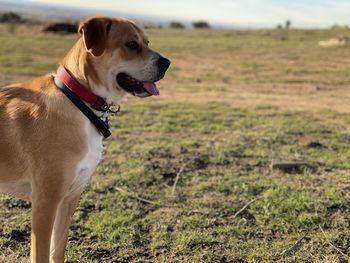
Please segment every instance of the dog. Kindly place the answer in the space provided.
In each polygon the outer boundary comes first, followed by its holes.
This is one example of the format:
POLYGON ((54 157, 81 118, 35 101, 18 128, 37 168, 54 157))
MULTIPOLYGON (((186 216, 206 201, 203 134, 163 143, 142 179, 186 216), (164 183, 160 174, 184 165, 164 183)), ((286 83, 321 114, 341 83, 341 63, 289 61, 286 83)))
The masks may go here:
POLYGON ((0 191, 28 201, 32 202, 31 241, 31 263, 63 263, 70 222, 80 196, 99 162, 103 151, 102 139, 111 135, 107 119, 111 113, 110 109, 111 105, 119 105, 128 93, 142 98, 160 94, 155 82, 163 78, 170 64, 169 60, 150 48, 148 38, 141 28, 131 21, 123 18, 114 18, 94 16, 81 23, 78 30, 80 35, 77 41, 60 63, 56 75, 46 75, 27 82, 0 88, 0 191))

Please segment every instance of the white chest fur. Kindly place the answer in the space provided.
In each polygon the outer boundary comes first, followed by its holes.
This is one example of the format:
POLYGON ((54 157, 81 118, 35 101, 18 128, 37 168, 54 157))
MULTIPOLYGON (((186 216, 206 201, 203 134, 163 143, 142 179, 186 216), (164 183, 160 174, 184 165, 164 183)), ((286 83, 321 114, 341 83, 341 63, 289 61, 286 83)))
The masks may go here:
POLYGON ((78 163, 75 176, 70 188, 69 193, 77 192, 81 192, 84 188, 88 182, 96 167, 101 159, 103 150, 102 137, 95 127, 87 120, 85 127, 86 132, 88 141, 88 149, 85 155, 82 160, 78 163))

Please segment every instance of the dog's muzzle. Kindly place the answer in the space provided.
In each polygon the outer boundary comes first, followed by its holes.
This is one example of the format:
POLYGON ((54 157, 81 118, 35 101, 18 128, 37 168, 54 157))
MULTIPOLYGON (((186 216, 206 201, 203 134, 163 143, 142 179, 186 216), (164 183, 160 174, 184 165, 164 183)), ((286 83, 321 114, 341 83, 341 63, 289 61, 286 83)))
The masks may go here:
POLYGON ((155 83, 156 82, 163 78, 171 63, 170 60, 158 54, 157 53, 157 57, 155 61, 155 65, 158 71, 154 79, 150 79, 149 81, 141 81, 123 72, 119 73, 116 77, 117 82, 121 88, 133 95, 139 97, 146 97, 154 95, 156 96, 160 94, 158 89, 155 83))

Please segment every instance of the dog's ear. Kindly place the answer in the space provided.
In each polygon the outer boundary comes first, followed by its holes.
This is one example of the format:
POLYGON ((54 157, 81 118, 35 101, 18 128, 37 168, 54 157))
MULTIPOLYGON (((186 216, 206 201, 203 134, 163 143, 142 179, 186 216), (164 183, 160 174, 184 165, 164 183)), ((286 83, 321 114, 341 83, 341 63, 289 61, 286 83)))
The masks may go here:
POLYGON ((104 52, 107 46, 107 42, 108 34, 112 24, 112 19, 105 17, 92 17, 81 23, 78 30, 81 35, 82 35, 86 50, 96 57, 101 56, 104 52))

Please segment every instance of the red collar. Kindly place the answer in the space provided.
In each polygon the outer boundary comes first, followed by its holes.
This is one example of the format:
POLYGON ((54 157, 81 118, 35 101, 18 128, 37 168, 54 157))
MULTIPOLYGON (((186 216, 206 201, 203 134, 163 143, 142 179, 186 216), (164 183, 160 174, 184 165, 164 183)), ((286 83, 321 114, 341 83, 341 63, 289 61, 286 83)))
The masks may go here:
POLYGON ((95 110, 104 112, 108 111, 109 107, 108 103, 102 98, 98 96, 92 92, 87 88, 78 82, 72 75, 64 66, 60 65, 60 66, 57 71, 57 77, 75 94, 82 100, 95 110))

